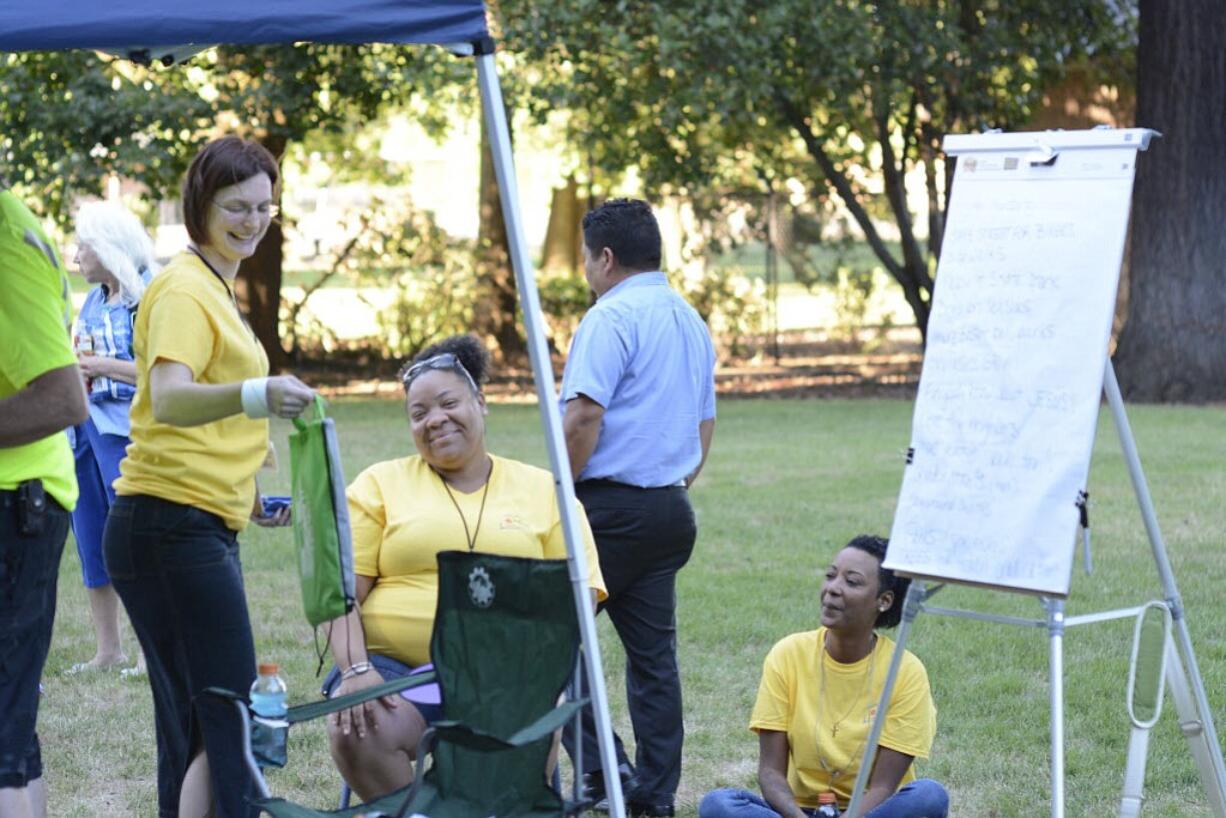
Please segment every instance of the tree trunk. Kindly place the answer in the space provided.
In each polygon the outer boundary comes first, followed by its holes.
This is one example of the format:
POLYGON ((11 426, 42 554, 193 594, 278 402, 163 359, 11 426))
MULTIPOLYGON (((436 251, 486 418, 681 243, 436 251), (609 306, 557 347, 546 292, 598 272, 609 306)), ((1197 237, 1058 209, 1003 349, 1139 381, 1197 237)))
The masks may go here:
MULTIPOLYGON (((245 310, 252 328, 269 358, 270 368, 274 373, 288 365, 288 356, 281 344, 279 321, 283 259, 283 233, 279 220, 273 220, 265 236, 252 256, 242 262, 236 284, 236 294, 245 310)), ((278 134, 262 138, 260 142, 280 162, 287 145, 287 140, 278 134)))
POLYGON ((567 177, 566 186, 553 189, 550 208, 550 215, 545 238, 541 266, 542 272, 578 277, 582 275, 582 241, 581 222, 586 210, 579 196, 578 185, 573 174, 567 177))
POLYGON ((518 329, 517 318, 518 300, 513 268, 511 264, 509 243, 492 156, 489 134, 483 117, 481 135, 481 167, 480 176, 478 252, 477 271, 481 284, 479 300, 474 309, 474 329, 480 334, 493 337, 504 361, 519 361, 526 355, 526 344, 518 329))
POLYGON ((1226 108, 1226 52, 1219 37, 1226 28, 1226 6, 1219 0, 1141 0, 1138 57, 1138 125, 1163 132, 1139 158, 1133 206, 1128 313, 1115 359, 1123 393, 1129 399, 1144 401, 1201 401, 1226 399, 1226 134, 1220 117, 1226 108))

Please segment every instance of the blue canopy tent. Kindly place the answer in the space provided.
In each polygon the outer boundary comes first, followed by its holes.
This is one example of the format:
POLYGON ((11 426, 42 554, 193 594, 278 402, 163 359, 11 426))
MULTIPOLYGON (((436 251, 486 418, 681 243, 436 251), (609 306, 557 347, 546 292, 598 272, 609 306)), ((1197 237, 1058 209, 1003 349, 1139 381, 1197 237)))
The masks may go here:
MULTIPOLYGON (((587 583, 587 568, 575 506, 573 481, 563 435, 533 267, 527 250, 505 111, 483 0, 432 2, 425 0, 261 0, 213 0, 196 4, 173 0, 65 0, 46 6, 5 0, 0 6, 0 52, 94 49, 118 53, 142 63, 156 61, 168 66, 214 44, 291 44, 295 42, 429 44, 446 46, 456 54, 475 58, 483 110, 490 136, 494 164, 539 401, 542 422, 562 517, 573 595, 582 638, 604 769, 617 769, 596 631, 587 583)), ((617 775, 608 778, 611 815, 624 815, 624 801, 617 775)))
POLYGON ((106 3, 66 0, 47 6, 10 2, 0 3, 0 51, 24 51, 76 49, 120 50, 138 43, 145 47, 171 49, 184 43, 249 45, 299 42, 431 44, 472 43, 488 38, 484 4, 481 0, 454 0, 450 2, 425 2, 421 0, 366 0, 362 2, 330 2, 326 0, 262 0, 258 5, 244 0, 213 0, 200 4, 165 2, 157 0, 112 0, 106 3))

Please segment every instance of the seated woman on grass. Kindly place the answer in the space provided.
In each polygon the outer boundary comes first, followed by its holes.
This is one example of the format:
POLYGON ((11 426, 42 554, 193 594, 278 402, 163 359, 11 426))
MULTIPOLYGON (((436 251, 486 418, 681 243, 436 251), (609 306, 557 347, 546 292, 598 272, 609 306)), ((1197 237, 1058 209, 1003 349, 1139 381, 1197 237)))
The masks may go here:
MULTIPOLYGON (((567 554, 551 472, 487 453, 485 438, 486 405, 480 386, 486 379, 489 355, 474 336, 455 336, 424 350, 401 372, 410 429, 418 454, 380 462, 363 471, 348 488, 359 608, 329 624, 335 667, 324 682, 323 694, 330 697, 347 694, 424 669, 427 664, 438 591, 436 554, 450 549, 541 559, 565 559, 567 554)), ((338 768, 355 793, 367 802, 411 783, 416 747, 426 726, 442 716, 437 686, 430 684, 333 714, 328 725, 331 752, 338 768)), ((578 508, 593 598, 607 595, 586 514, 578 508)))
MULTIPOLYGON (((775 645, 766 658, 750 728, 759 734, 758 780, 762 795, 739 789, 720 789, 707 794, 699 806, 699 818, 810 818, 824 793, 833 793, 841 810, 847 807, 895 647, 892 641, 874 630, 898 625, 909 581, 882 567, 888 541, 862 534, 844 546, 827 569, 820 595, 820 629, 789 635, 775 645)), ((927 756, 935 733, 936 715, 924 666, 911 652, 904 652, 860 814, 869 818, 945 818, 949 797, 939 782, 914 778, 913 758, 927 756)))

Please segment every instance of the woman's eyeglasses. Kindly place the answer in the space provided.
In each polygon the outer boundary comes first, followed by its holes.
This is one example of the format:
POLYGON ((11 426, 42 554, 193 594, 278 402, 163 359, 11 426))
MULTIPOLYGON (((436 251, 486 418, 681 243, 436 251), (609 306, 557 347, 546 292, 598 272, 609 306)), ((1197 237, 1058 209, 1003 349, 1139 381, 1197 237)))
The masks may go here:
POLYGON ((444 370, 455 371, 463 376, 475 394, 479 394, 480 391, 472 375, 455 354, 448 352, 444 352, 414 363, 404 370, 401 379, 406 392, 414 380, 426 371, 435 370, 444 370))
POLYGON ((270 219, 276 218, 279 213, 279 207, 272 203, 263 203, 252 206, 237 202, 215 202, 211 202, 229 218, 237 221, 245 218, 250 215, 255 215, 261 219, 265 218, 270 219))

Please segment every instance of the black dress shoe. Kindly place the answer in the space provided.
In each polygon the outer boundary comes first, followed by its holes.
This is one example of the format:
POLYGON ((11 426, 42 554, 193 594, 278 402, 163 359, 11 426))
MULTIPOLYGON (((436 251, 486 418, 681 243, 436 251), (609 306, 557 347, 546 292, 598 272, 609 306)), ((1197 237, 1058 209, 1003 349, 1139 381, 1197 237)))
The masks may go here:
MULTIPOLYGON (((583 775, 582 800, 593 804, 592 809, 596 811, 608 812, 609 808, 603 772, 599 770, 583 775)), ((629 792, 634 789, 637 783, 633 768, 627 763, 623 763, 618 766, 618 770, 622 788, 623 800, 627 797, 629 792)))
POLYGON ((673 818, 674 814, 674 806, 670 804, 666 805, 650 804, 634 801, 630 801, 628 805, 628 810, 631 818, 673 818))

